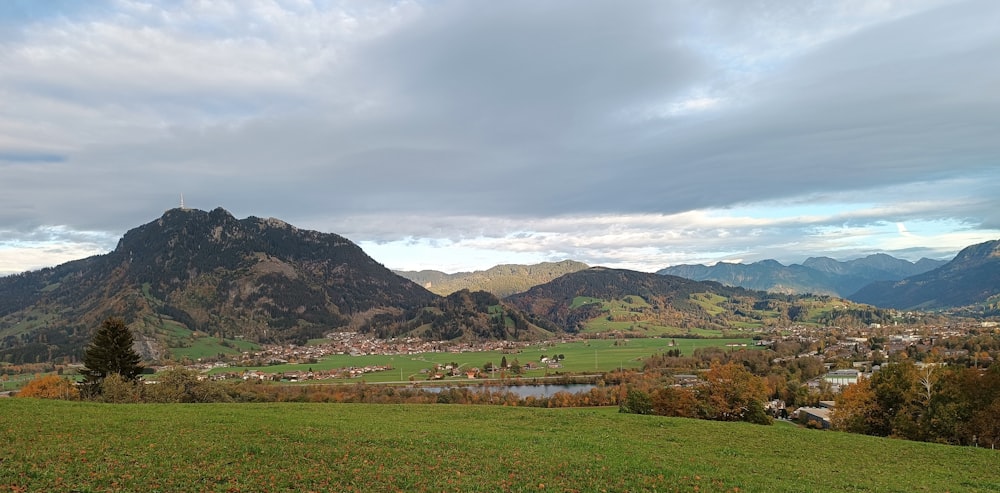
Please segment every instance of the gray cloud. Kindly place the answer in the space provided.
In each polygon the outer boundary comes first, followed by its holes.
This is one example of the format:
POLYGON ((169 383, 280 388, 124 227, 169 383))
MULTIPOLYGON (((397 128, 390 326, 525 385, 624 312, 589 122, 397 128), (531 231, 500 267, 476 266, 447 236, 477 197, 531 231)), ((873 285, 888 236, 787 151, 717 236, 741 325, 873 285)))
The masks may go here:
POLYGON ((647 267, 677 258, 804 256, 810 251, 857 254, 878 246, 813 234, 820 228, 861 228, 907 221, 935 221, 988 236, 1000 229, 1000 201, 990 186, 997 178, 1000 66, 989 62, 1000 47, 1000 6, 987 2, 758 2, 454 2, 372 3, 351 7, 240 2, 105 5, 92 9, 20 13, 27 21, 15 35, 0 36, 0 63, 9 68, 0 89, 0 230, 19 231, 54 225, 115 235, 158 216, 184 193, 192 207, 225 207, 238 216, 275 216, 299 225, 346 234, 357 241, 497 239, 489 248, 521 248, 537 242, 536 251, 647 267), (732 211, 734 215, 764 203, 793 215, 815 204, 827 204, 819 218, 708 226, 688 211, 732 211))

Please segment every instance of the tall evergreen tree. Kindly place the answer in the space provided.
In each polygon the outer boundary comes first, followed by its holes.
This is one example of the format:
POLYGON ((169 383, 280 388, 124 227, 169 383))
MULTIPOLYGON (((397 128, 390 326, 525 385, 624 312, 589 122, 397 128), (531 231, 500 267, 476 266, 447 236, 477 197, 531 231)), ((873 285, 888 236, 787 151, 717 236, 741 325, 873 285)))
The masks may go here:
POLYGON ((105 320, 95 333, 85 352, 83 359, 84 367, 80 372, 84 377, 88 390, 92 393, 98 393, 104 378, 112 374, 118 374, 127 381, 136 380, 143 369, 141 363, 141 357, 133 348, 133 336, 129 328, 122 319, 113 317, 105 320))

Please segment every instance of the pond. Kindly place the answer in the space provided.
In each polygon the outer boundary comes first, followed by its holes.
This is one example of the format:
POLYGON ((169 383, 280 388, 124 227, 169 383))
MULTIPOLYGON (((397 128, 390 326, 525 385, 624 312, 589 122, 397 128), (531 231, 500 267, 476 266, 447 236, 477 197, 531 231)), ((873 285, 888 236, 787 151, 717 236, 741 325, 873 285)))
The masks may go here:
POLYGON ((522 398, 530 397, 541 398, 548 398, 559 392, 564 391, 571 394, 586 393, 597 386, 594 384, 547 384, 543 385, 493 385, 485 386, 481 385, 469 386, 418 386, 419 389, 437 393, 452 388, 462 388, 467 389, 471 392, 481 392, 485 390, 492 392, 498 392, 507 391, 515 394, 522 398))

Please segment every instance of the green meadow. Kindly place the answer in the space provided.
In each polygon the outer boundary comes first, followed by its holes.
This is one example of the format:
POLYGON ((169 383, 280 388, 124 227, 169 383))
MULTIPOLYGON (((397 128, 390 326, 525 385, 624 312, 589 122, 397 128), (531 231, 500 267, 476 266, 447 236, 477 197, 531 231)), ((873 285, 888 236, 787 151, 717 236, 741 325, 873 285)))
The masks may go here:
MULTIPOLYGON (((580 296, 574 298, 570 308, 572 309, 591 304, 599 304, 602 312, 606 314, 588 321, 584 324, 583 333, 622 332, 638 332, 648 337, 671 336, 724 337, 723 331, 698 328, 683 328, 657 324, 647 319, 648 315, 644 311, 652 307, 645 299, 635 294, 621 299, 603 300, 597 298, 580 296)), ((722 310, 717 307, 712 308, 722 310)))
POLYGON ((764 426, 621 414, 610 408, 539 409, 492 406, 327 404, 213 404, 119 405, 26 399, 1 399, 0 408, 0 491, 155 492, 199 491, 214 492, 404 491, 465 492, 542 491, 690 491, 767 492, 836 491, 929 492, 1000 491, 1000 452, 803 429, 787 425, 764 426))
POLYGON ((170 355, 177 360, 188 359, 193 361, 201 358, 214 357, 220 354, 232 354, 247 351, 258 350, 260 346, 244 340, 214 337, 206 333, 191 330, 182 324, 167 317, 160 319, 150 316, 144 319, 147 325, 157 327, 156 332, 164 339, 166 344, 170 349, 170 355))
MULTIPOLYGON (((391 366, 393 370, 366 374, 361 379, 369 383, 392 382, 427 379, 427 374, 420 371, 430 369, 434 364, 445 365, 456 362, 461 368, 482 367, 489 361, 498 366, 504 357, 512 365, 515 359, 522 365, 532 361, 539 366, 541 356, 563 356, 560 368, 540 368, 523 372, 521 378, 534 378, 566 373, 601 373, 615 370, 640 368, 644 359, 654 354, 672 349, 680 349, 684 355, 691 355, 697 348, 716 347, 726 348, 728 344, 745 344, 749 347, 754 347, 752 339, 696 339, 643 338, 626 340, 600 339, 563 343, 555 342, 534 344, 516 353, 502 353, 498 351, 466 352, 459 353, 443 352, 422 353, 411 355, 369 355, 365 356, 331 355, 311 364, 288 364, 257 367, 235 367, 213 370, 213 373, 258 370, 266 372, 321 371, 349 367, 380 366, 391 366)), ((496 377, 502 376, 498 370, 496 377)), ((505 377, 514 377, 505 373, 505 377)))

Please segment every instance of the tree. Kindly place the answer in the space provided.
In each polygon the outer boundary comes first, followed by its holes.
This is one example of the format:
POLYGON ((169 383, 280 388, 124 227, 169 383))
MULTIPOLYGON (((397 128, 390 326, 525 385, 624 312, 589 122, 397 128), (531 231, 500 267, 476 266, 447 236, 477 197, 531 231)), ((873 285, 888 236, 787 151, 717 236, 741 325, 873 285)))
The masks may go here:
POLYGON ((922 439, 918 423, 924 407, 920 397, 919 377, 916 367, 910 359, 902 359, 883 366, 873 375, 870 383, 880 412, 877 419, 872 420, 873 428, 870 434, 881 436, 893 436, 916 440, 922 439))
POLYGON ((839 430, 863 434, 878 434, 882 412, 876 399, 876 395, 870 384, 870 380, 862 377, 855 384, 847 385, 836 398, 836 405, 831 415, 832 426, 839 430))
POLYGON ((80 393, 73 382, 57 375, 49 375, 37 378, 30 381, 17 393, 17 397, 53 399, 62 399, 71 400, 79 398, 80 393))
POLYGON ((676 387, 664 387, 655 390, 651 395, 652 403, 652 410, 653 414, 677 417, 694 418, 698 417, 698 413, 699 405, 694 392, 688 389, 676 387))
POLYGON ((101 384, 106 377, 112 374, 117 374, 127 381, 135 381, 144 368, 140 365, 141 357, 133 348, 133 336, 130 330, 122 319, 113 317, 105 320, 95 333, 85 351, 83 359, 84 367, 80 372, 84 377, 88 390, 93 394, 100 394, 101 384))
POLYGON ((763 379, 754 375, 742 366, 734 363, 728 363, 724 365, 714 364, 706 374, 706 384, 698 390, 698 398, 703 407, 703 418, 724 421, 746 421, 764 424, 769 424, 770 420, 763 418, 763 407, 762 403, 767 396, 767 386, 763 379))
POLYGON ((619 404, 619 413, 651 414, 653 409, 652 402, 649 394, 641 390, 635 389, 630 389, 627 393, 626 399, 619 404))

